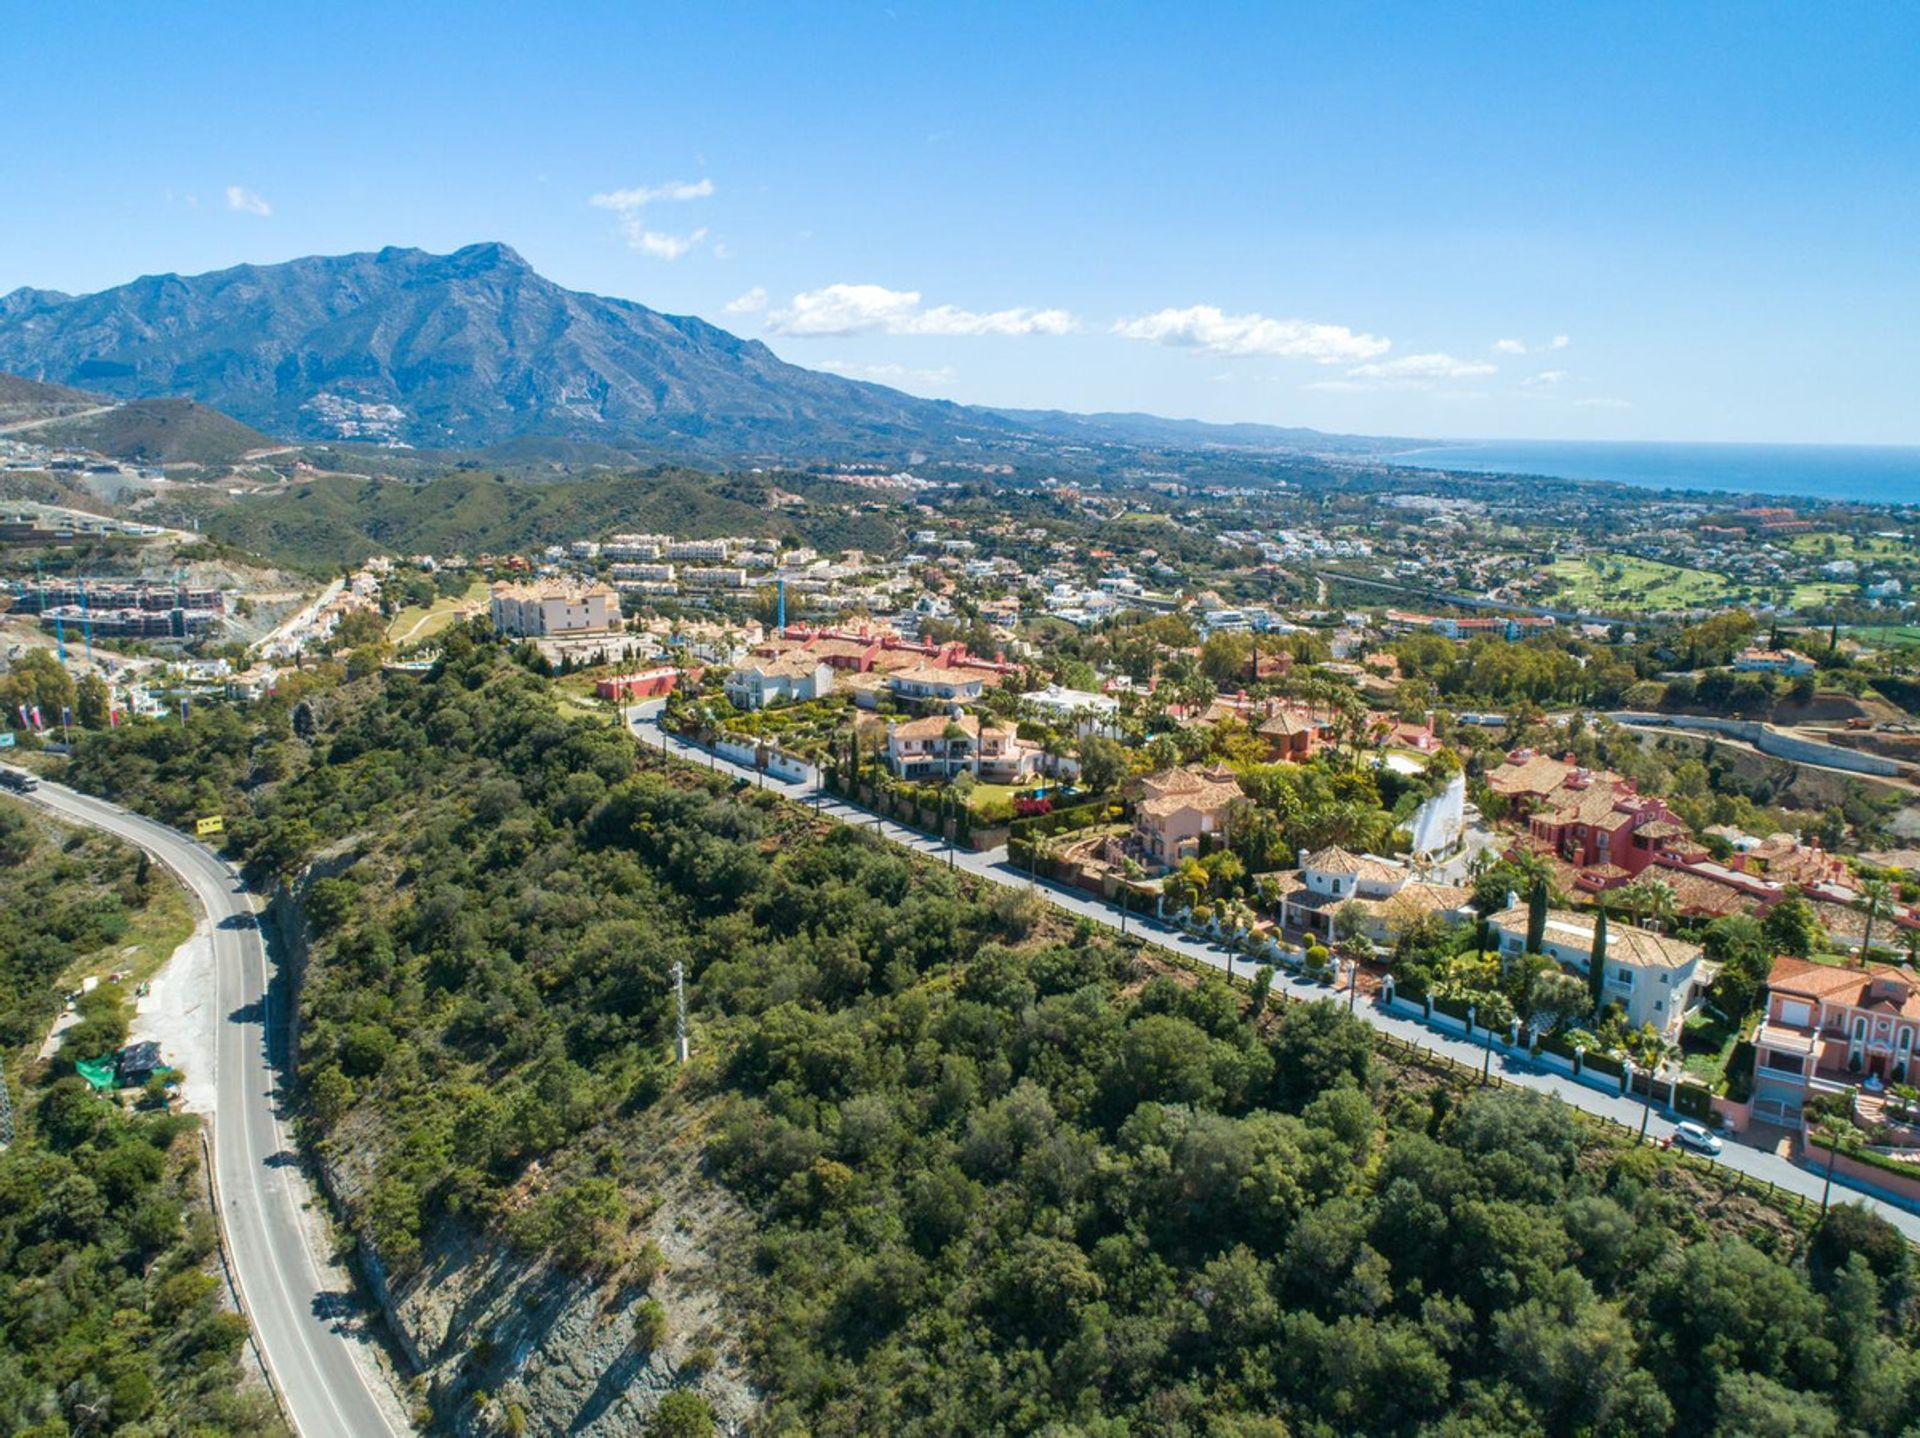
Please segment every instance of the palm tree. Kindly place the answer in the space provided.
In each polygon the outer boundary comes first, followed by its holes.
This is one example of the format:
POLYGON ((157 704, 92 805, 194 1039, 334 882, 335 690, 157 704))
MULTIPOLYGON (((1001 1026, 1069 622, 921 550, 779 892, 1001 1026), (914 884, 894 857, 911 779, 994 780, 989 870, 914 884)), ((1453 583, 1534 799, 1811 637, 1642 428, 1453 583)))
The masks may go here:
POLYGON ((1863 968, 1870 960, 1871 940, 1875 922, 1881 906, 1890 902, 1892 895, 1890 887, 1884 879, 1869 879, 1860 883, 1860 891, 1867 901, 1866 922, 1860 951, 1863 968))
POLYGON ((1663 879, 1643 876, 1630 884, 1621 892, 1621 898, 1633 915, 1636 925, 1648 927, 1650 923, 1671 924, 1677 913, 1676 897, 1672 886, 1663 879))

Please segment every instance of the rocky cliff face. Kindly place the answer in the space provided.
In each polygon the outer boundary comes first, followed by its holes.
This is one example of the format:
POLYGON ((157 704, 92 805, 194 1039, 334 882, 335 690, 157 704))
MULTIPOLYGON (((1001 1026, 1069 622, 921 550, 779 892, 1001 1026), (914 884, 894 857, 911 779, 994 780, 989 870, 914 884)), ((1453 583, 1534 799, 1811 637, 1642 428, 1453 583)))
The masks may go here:
MULTIPOLYGON (((421 1417, 431 1414, 430 1431, 485 1438, 507 1431, 543 1438, 610 1438, 642 1431, 664 1393, 689 1388, 707 1397, 722 1433, 741 1432, 762 1400, 747 1374, 741 1294, 749 1279, 753 1237, 749 1215, 702 1168, 702 1103, 671 1096, 653 1109, 643 1139, 651 1205, 629 1241, 653 1243, 665 1263, 648 1283, 567 1272, 546 1259, 521 1253, 494 1235, 449 1222, 427 1236, 418 1270, 395 1280, 364 1235, 355 1236, 364 1299, 381 1309, 421 1417), (666 1338, 648 1350, 636 1343, 635 1310, 649 1300, 665 1309, 666 1338)), ((350 1118, 314 1158, 337 1222, 352 1230, 352 1214, 367 1192, 382 1137, 369 1116, 350 1118)), ((357 855, 347 846, 315 861, 298 887, 276 893, 271 912, 289 974, 296 983, 311 959, 311 943, 298 904, 305 885, 348 869, 357 855)), ((537 1190, 544 1178, 535 1168, 522 1185, 524 1194, 537 1190)))
MULTIPOLYGON (((759 1396, 747 1376, 733 1294, 752 1250, 747 1215, 701 1173, 691 1112, 662 1123, 656 1168, 663 1178, 642 1236, 656 1243, 667 1264, 646 1288, 564 1273, 545 1260, 530 1260, 502 1244, 451 1226, 432 1236, 420 1271, 389 1294, 388 1312, 425 1387, 440 1429, 478 1438, 503 1431, 605 1438, 642 1431, 662 1395, 677 1388, 694 1388, 709 1400, 724 1432, 740 1428, 758 1408, 759 1396), (650 1298, 666 1310, 667 1339, 649 1352, 635 1343, 635 1309, 650 1298)), ((344 1193, 359 1181, 350 1162, 330 1165, 344 1193)))

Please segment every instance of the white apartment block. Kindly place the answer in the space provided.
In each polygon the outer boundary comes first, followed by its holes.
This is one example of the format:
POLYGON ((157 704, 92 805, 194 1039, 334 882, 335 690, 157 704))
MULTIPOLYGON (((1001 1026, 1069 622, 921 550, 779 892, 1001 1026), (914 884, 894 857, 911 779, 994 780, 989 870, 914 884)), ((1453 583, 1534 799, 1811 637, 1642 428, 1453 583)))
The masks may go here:
POLYGON ((706 540, 672 540, 665 546, 664 557, 671 560, 710 563, 727 561, 735 542, 725 538, 706 540))
POLYGON ((580 589, 562 585, 496 584, 490 594, 490 611, 496 634, 515 637, 542 637, 605 632, 617 627, 621 619, 618 596, 611 588, 580 589))
POLYGON ((738 567, 690 566, 682 570, 680 576, 681 583, 690 588, 714 589, 743 588, 747 582, 746 570, 738 567))

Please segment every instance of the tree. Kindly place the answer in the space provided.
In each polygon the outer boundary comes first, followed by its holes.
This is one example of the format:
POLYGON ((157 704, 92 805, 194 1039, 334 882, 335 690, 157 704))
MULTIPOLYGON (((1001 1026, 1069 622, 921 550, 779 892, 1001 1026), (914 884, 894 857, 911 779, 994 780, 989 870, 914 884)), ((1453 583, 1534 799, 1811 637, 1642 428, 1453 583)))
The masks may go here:
POLYGON ((1353 951, 1362 941, 1371 949, 1370 937, 1368 933, 1370 918, 1367 908, 1357 901, 1350 900, 1335 911, 1332 925, 1334 936, 1345 950, 1353 951))
POLYGON ((1540 953, 1544 942, 1548 911, 1548 890, 1545 878, 1536 880, 1528 901, 1528 921, 1526 941, 1526 951, 1530 953, 1540 953))
POLYGON ((1108 794, 1120 786, 1128 773, 1128 755, 1124 747, 1114 739, 1099 735, 1089 735, 1081 740, 1079 746, 1080 778, 1084 787, 1095 794, 1108 794))
POLYGON ((715 1430, 715 1422, 709 1402, 702 1394, 684 1389, 674 1389, 662 1396, 647 1427, 648 1438, 710 1438, 715 1430))
POLYGON ((1246 635, 1229 631, 1222 631, 1210 635, 1202 646, 1199 663, 1201 672, 1216 685, 1225 687, 1245 680, 1250 652, 1250 641, 1246 635))
POLYGON ((90 673, 82 676, 76 684, 75 717, 83 728, 97 730, 109 728, 111 696, 108 686, 98 675, 90 673))
POLYGON ((1676 899, 1671 885, 1659 878, 1644 876, 1629 884, 1621 893, 1621 900, 1633 916, 1635 923, 1644 926, 1650 923, 1670 924, 1676 913, 1676 899))
POLYGON ((1777 901, 1766 913, 1762 922, 1763 936, 1775 951, 1806 959, 1825 946, 1826 936, 1814 906, 1801 895, 1794 893, 1777 901))
POLYGON ((1607 925, 1608 921, 1607 910, 1603 904, 1596 913, 1589 963, 1588 979, 1591 1001, 1591 1012, 1598 1014, 1606 1005, 1605 972, 1608 941, 1607 925))
POLYGON ((1760 1002, 1772 969, 1773 955, 1761 923, 1748 914, 1735 914, 1713 922, 1704 933, 1703 953, 1721 969, 1710 991, 1711 1000, 1728 1019, 1737 1022, 1753 1011, 1760 1002))
POLYGON ((1365 1022, 1334 1001, 1324 999, 1286 1006, 1275 1026, 1272 1044, 1276 1087, 1282 1105, 1301 1106, 1327 1089, 1341 1083, 1366 1084, 1372 1073, 1373 1036, 1365 1022))
POLYGON ((1863 967, 1870 962, 1871 944, 1873 929, 1880 910, 1892 900, 1892 890, 1884 879, 1869 879, 1861 882, 1860 890, 1867 903, 1867 907, 1864 931, 1860 949, 1860 962, 1863 967))
POLYGON ((55 725, 59 722, 61 710, 74 704, 76 685, 50 649, 29 648, 12 661, 8 672, 0 678, 0 701, 4 702, 5 723, 10 726, 18 716, 16 712, 20 705, 39 708, 44 724, 55 725))
POLYGON ((1574 976, 1557 972, 1544 972, 1535 977, 1528 999, 1529 1012, 1533 1024, 1543 1032, 1552 1032, 1583 1017, 1592 1008, 1587 988, 1574 976))

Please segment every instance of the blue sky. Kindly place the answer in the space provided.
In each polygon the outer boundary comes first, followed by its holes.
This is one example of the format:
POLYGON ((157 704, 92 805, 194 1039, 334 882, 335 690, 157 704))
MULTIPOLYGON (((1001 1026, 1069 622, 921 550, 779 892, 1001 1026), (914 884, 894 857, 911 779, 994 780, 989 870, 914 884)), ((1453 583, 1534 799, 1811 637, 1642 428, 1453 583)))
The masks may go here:
POLYGON ((1084 410, 1118 409, 1412 435, 1920 442, 1920 84, 1920 6, 918 5, 889 5, 21 6, 10 9, 0 101, 0 292, 25 284, 83 292, 147 274, 407 243, 435 250, 502 239, 559 282, 709 319, 768 342, 785 358, 964 401, 1084 410))

